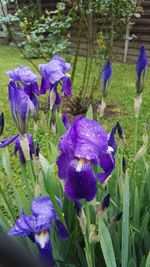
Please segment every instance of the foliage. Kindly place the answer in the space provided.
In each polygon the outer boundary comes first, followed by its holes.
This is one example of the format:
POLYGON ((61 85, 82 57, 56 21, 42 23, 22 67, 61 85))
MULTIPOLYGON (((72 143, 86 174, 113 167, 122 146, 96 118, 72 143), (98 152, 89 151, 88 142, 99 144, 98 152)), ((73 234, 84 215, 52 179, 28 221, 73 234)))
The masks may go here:
POLYGON ((70 15, 67 14, 66 7, 65 3, 61 2, 57 4, 55 11, 51 11, 45 10, 40 12, 38 6, 34 3, 30 3, 27 5, 17 8, 15 14, 9 14, 7 15, 3 14, 0 18, 0 23, 6 26, 10 37, 13 39, 9 41, 15 41, 20 48, 23 49, 25 56, 30 58, 35 57, 36 58, 42 57, 47 61, 51 56, 61 52, 67 48, 69 41, 69 37, 66 32, 71 25, 72 20, 70 15), (15 27, 17 30, 14 34, 14 29, 15 27))

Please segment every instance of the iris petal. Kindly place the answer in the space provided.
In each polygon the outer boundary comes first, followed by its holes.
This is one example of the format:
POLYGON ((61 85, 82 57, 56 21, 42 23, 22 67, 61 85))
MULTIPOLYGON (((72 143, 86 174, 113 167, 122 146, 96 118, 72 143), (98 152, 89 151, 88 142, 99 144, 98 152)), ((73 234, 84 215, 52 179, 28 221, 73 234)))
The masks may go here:
POLYGON ((94 173, 91 167, 90 163, 84 163, 79 170, 79 162, 78 160, 74 160, 70 162, 70 166, 68 172, 68 177, 65 184, 65 192, 68 198, 71 199, 75 200, 82 199, 82 198, 87 200, 88 201, 92 200, 96 195, 96 178, 94 173))
POLYGON ((115 159, 113 154, 111 153, 107 153, 103 155, 100 160, 100 166, 103 168, 104 172, 105 173, 99 173, 97 174, 98 180, 102 183, 104 183, 107 178, 111 173, 115 167, 115 159))

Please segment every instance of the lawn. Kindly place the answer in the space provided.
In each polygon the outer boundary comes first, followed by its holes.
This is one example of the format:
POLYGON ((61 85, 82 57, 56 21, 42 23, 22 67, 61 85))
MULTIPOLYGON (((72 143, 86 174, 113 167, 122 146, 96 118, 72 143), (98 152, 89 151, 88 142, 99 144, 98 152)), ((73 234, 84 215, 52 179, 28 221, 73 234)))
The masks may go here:
MULTIPOLYGON (((106 100, 107 104, 114 104, 113 114, 104 119, 101 119, 101 122, 107 131, 110 131, 117 121, 119 121, 123 128, 126 139, 125 152, 128 159, 128 165, 131 157, 130 152, 132 149, 134 134, 134 111, 133 107, 135 94, 135 82, 136 76, 135 65, 130 65, 113 62, 112 64, 113 72, 112 80, 109 85, 108 91, 108 95, 106 100)), ((31 66, 32 70, 35 72, 37 72, 31 64, 26 60, 22 56, 19 51, 12 47, 0 45, 0 56, 1 60, 0 67, 0 80, 1 84, 0 89, 0 93, 1 97, 0 102, 0 112, 4 112, 5 116, 5 126, 4 137, 15 135, 17 131, 13 122, 7 95, 7 90, 8 78, 5 74, 7 70, 15 68, 23 64, 31 66)), ((138 134, 138 147, 142 141, 142 136, 144 132, 145 123, 149 120, 150 116, 150 111, 149 107, 150 99, 150 86, 149 88, 150 80, 150 73, 148 69, 147 75, 145 81, 145 86, 144 90, 142 108, 140 114, 138 134)), ((81 86, 82 81, 83 77, 83 70, 85 62, 84 58, 80 58, 78 61, 76 75, 74 80, 73 91, 73 95, 77 95, 81 86)), ((39 140, 42 152, 44 153, 44 147, 45 142, 42 131, 39 135, 39 140)), ((95 96, 96 100, 101 98, 100 84, 99 86, 99 91, 96 92, 95 96)), ((43 61, 37 59, 33 61, 37 65, 43 61)), ((91 76, 95 74, 95 67, 93 67, 91 76)), ((73 59, 72 57, 67 55, 68 56, 72 64, 73 59)), ((45 98, 41 100, 46 102, 45 98)))

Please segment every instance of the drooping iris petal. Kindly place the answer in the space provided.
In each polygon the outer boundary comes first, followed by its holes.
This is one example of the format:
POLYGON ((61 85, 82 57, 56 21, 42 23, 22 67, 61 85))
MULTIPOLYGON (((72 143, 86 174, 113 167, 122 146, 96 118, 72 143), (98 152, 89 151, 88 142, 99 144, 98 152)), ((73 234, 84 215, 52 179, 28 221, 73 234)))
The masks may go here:
POLYGON ((107 93, 107 86, 112 76, 112 69, 110 61, 108 60, 103 70, 101 75, 102 85, 102 95, 105 97, 107 93))
POLYGON ((12 143, 18 138, 19 134, 18 133, 17 135, 7 138, 4 140, 0 142, 0 148, 6 147, 7 146, 12 143))
POLYGON ((136 67, 137 78, 136 81, 136 90, 139 95, 143 90, 144 84, 144 79, 147 67, 147 57, 145 49, 143 45, 142 45, 140 49, 140 52, 137 60, 136 67))
POLYGON ((64 240, 66 240, 68 236, 68 233, 65 227, 59 219, 57 217, 56 221, 55 221, 59 236, 64 240))
POLYGON ((27 223, 26 224, 25 218, 26 216, 23 210, 21 214, 19 217, 16 221, 16 222, 9 232, 8 233, 9 235, 14 236, 25 236, 30 234, 31 233, 31 229, 27 223))
POLYGON ((15 81, 18 81, 25 85, 34 83, 38 80, 38 76, 32 72, 30 68, 26 66, 24 66, 22 65, 17 68, 6 72, 6 73, 9 77, 11 79, 15 81))
POLYGON ((16 88, 14 85, 14 83, 10 83, 9 86, 9 98, 11 105, 11 109, 13 117, 17 127, 21 134, 23 134, 27 132, 27 126, 28 120, 29 118, 34 116, 34 112, 35 112, 34 106, 28 95, 23 92, 20 88, 16 88))
POLYGON ((69 75, 65 75, 62 79, 62 92, 64 92, 66 96, 72 96, 72 91, 71 80, 69 75))
POLYGON ((68 178, 66 179, 65 188, 65 192, 68 198, 74 200, 82 199, 82 198, 87 200, 88 201, 92 200, 96 195, 96 178, 94 173, 91 167, 91 164, 89 163, 85 163, 80 166, 80 162, 77 160, 73 160, 72 162, 71 160, 70 166, 68 172, 68 178))
POLYGON ((3 133, 4 127, 4 113, 2 112, 0 116, 0 137, 3 133))
POLYGON ((51 86, 48 78, 44 77, 42 77, 40 89, 40 94, 45 94, 48 89, 51 89, 51 86))
POLYGON ((111 153, 107 153, 103 155, 100 160, 100 165, 104 171, 104 173, 98 173, 97 176, 99 181, 103 184, 107 178, 112 172, 115 167, 115 159, 113 154, 111 153))
POLYGON ((66 128, 67 129, 69 129, 70 125, 69 120, 68 113, 66 113, 62 115, 62 121, 64 125, 66 128))
MULTIPOLYGON (((50 241, 48 232, 44 232, 40 233, 35 236, 36 244, 38 245, 39 249, 39 261, 41 262, 41 266, 43 266, 42 262, 46 263, 46 266, 52 267, 56 265, 55 264, 52 254, 52 247, 50 241)), ((45 266, 45 264, 43 265, 45 266)))
POLYGON ((24 86, 24 91, 28 96, 29 94, 30 99, 33 93, 37 93, 35 94, 39 96, 40 94, 39 87, 38 89, 38 84, 36 83, 32 83, 34 84, 29 84, 24 86))

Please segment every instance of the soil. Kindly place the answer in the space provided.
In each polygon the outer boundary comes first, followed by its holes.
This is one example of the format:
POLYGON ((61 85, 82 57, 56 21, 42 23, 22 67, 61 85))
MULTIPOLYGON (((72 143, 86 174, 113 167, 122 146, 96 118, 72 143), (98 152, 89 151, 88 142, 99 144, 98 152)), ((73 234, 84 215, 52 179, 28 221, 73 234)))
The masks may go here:
MULTIPOLYGON (((87 98, 83 99, 85 100, 81 99, 78 95, 77 97, 74 96, 69 98, 65 97, 63 100, 63 103, 61 109, 62 113, 68 113, 70 121, 71 122, 73 121, 76 116, 81 115, 85 116, 90 104, 92 105, 93 111, 94 119, 97 119, 97 110, 101 103, 101 101, 91 100, 87 98)), ((104 118, 111 118, 115 116, 120 115, 121 111, 117 106, 116 104, 112 103, 111 104, 107 104, 104 114, 104 118)))

